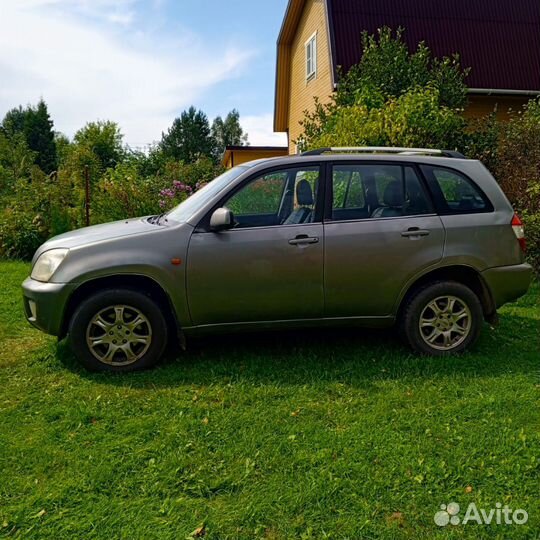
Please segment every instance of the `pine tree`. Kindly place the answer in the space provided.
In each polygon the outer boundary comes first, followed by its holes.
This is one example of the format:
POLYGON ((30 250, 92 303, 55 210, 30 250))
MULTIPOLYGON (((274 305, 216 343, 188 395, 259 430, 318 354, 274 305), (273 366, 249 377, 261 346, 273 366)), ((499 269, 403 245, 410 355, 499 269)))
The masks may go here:
POLYGON ((53 127, 53 123, 49 115, 46 103, 41 99, 36 108, 29 106, 25 109, 20 106, 9 111, 4 118, 2 125, 2 130, 7 137, 11 139, 20 134, 24 135, 25 140, 28 147, 31 151, 36 152, 36 157, 35 162, 47 175, 56 170, 57 166, 57 156, 55 138, 53 127))
POLYGON ((50 118, 47 107, 44 101, 41 99, 36 108, 29 108, 27 112, 24 127, 24 133, 29 148, 37 153, 36 163, 47 175, 56 170, 57 166, 57 157, 55 137, 52 120, 50 118))
POLYGON ((207 116, 203 111, 197 110, 192 106, 173 121, 172 125, 167 132, 162 134, 162 139, 159 146, 163 154, 166 158, 171 158, 183 162, 187 164, 196 162, 201 156, 207 156, 215 159, 216 154, 215 149, 215 142, 211 134, 211 130, 207 116))

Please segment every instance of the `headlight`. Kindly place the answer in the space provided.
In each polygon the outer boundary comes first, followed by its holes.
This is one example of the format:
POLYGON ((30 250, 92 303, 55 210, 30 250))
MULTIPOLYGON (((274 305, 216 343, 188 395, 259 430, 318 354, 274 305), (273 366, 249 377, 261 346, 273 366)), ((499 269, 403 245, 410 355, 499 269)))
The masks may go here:
POLYGON ((32 270, 31 277, 32 279, 44 282, 48 282, 67 254, 69 250, 67 249, 52 249, 40 255, 32 270))

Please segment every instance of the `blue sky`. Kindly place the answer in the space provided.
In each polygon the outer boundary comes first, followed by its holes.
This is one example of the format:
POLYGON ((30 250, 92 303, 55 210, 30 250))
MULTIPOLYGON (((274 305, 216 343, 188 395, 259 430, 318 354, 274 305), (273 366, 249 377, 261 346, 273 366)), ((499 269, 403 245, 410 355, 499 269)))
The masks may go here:
POLYGON ((0 115, 20 104, 34 103, 42 96, 48 104, 57 129, 71 135, 88 120, 109 119, 119 122, 129 145, 141 147, 158 139, 181 111, 192 104, 204 110, 211 119, 237 107, 252 144, 285 144, 285 136, 272 133, 276 43, 287 0, 14 0, 0 0, 0 115))

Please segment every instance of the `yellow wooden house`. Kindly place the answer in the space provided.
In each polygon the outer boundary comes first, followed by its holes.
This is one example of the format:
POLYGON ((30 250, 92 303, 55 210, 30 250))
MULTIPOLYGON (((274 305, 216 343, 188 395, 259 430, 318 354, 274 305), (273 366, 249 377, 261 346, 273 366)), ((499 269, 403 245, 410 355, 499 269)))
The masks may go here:
POLYGON ((424 41, 436 57, 441 57, 459 53, 463 67, 471 67, 467 82, 469 89, 467 116, 480 116, 495 110, 504 117, 509 111, 519 109, 531 98, 540 95, 540 0, 451 0, 426 2, 417 0, 289 0, 277 44, 277 56, 274 131, 287 133, 289 153, 296 153, 295 141, 302 133, 301 121, 305 110, 313 110, 315 96, 323 103, 327 102, 336 88, 339 70, 345 72, 361 59, 361 34, 364 30, 373 35, 382 26, 405 28, 405 39, 410 49, 415 50, 419 42, 424 41))

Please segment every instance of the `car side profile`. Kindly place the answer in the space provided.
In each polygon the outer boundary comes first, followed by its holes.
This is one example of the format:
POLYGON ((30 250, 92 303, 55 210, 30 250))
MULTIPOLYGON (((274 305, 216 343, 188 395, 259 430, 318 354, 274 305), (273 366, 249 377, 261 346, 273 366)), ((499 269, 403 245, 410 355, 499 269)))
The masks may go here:
POLYGON ((454 152, 426 149, 379 148, 327 149, 292 156, 255 161, 230 169, 166 214, 88 227, 52 238, 35 252, 31 276, 22 283, 26 318, 36 327, 61 339, 68 335, 76 356, 90 370, 127 371, 156 365, 171 337, 183 341, 194 333, 336 325, 376 327, 396 326, 406 343, 417 353, 444 357, 464 351, 478 339, 484 321, 495 322, 499 307, 527 293, 533 270, 524 261, 525 242, 523 226, 500 187, 483 164, 454 152))

